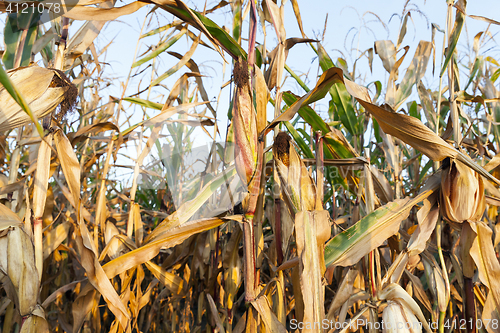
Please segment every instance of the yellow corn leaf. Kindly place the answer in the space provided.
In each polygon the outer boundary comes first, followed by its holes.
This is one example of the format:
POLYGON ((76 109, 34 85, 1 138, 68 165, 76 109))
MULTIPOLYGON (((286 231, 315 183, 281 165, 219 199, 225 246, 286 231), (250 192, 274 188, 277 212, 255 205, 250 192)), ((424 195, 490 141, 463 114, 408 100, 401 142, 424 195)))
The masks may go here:
POLYGON ((266 331, 279 333, 283 333, 287 332, 286 329, 276 316, 272 311, 268 302, 267 296, 262 296, 255 299, 251 302, 254 307, 258 312, 260 316, 266 327, 266 331))
POLYGON ((22 222, 18 215, 13 212, 11 212, 13 211, 4 205, 4 204, 0 203, 0 231, 2 231, 12 226, 19 226, 23 223, 22 222))
POLYGON ((87 228, 81 215, 80 188, 80 167, 76 156, 68 139, 61 130, 57 130, 54 135, 58 156, 60 162, 74 201, 76 204, 78 228, 76 240, 81 258, 81 263, 87 273, 89 280, 96 289, 101 293, 109 308, 118 319, 123 329, 127 328, 129 324, 128 322, 130 317, 125 306, 112 285, 98 261, 97 254, 94 243, 91 239, 87 228))
POLYGON ((166 231, 159 236, 140 247, 121 256, 109 262, 103 266, 103 268, 109 278, 111 278, 125 271, 154 258, 159 252, 161 248, 169 248, 181 243, 186 239, 194 234, 209 230, 221 225, 227 220, 237 218, 235 217, 228 217, 226 218, 210 218, 187 222, 181 225, 172 228, 166 231))
POLYGON ((419 254, 426 249, 427 245, 427 241, 430 237, 435 228, 438 219, 439 213, 439 208, 437 204, 437 195, 435 194, 428 197, 430 198, 424 200, 424 206, 419 210, 417 214, 418 226, 411 236, 410 240, 408 243, 408 252, 410 256, 419 254))
POLYGON ((164 286, 170 290, 175 294, 179 294, 183 292, 184 287, 185 283, 184 280, 177 275, 167 271, 163 268, 150 261, 145 262, 145 264, 148 269, 164 286))
POLYGON ((482 283, 487 286, 489 290, 488 297, 491 297, 490 303, 493 302, 495 305, 493 308, 490 304, 490 312, 489 316, 499 317, 500 301, 500 264, 497 258, 492 242, 492 231, 484 222, 480 221, 481 222, 470 222, 470 225, 477 235, 470 250, 470 254, 478 268, 479 276, 482 283), (491 313, 495 307, 497 313, 493 315, 491 313))
POLYGON ((56 227, 47 233, 46 234, 43 240, 43 260, 47 259, 54 250, 67 238, 70 226, 70 222, 66 221, 56 227))

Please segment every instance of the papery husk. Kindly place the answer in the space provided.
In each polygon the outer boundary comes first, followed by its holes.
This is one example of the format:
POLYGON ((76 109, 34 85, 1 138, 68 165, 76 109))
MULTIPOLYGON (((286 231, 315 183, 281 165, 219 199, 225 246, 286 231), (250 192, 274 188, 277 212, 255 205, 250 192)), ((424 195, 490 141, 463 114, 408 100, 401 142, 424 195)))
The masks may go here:
POLYGON ((452 160, 448 166, 446 161, 444 164, 441 182, 441 212, 444 218, 451 222, 462 223, 467 220, 472 221, 478 221, 483 215, 485 208, 485 204, 484 185, 481 176, 458 160, 452 160))
MULTIPOLYGON (((35 116, 41 119, 53 111, 60 104, 62 115, 71 108, 75 102, 77 92, 76 88, 62 73, 55 70, 35 66, 23 67, 8 71, 7 74, 13 85, 24 98, 35 116)), ((20 126, 28 124, 32 121, 29 116, 11 96, 5 87, 0 86, 0 131, 7 131, 20 126)))
POLYGON ((235 151, 235 163, 238 174, 245 185, 249 184, 255 172, 257 164, 257 133, 256 114, 253 105, 249 77, 248 66, 245 61, 241 60, 235 63, 233 75, 236 85, 236 91, 233 102, 232 111, 232 122, 234 129, 235 151))
MULTIPOLYGON (((388 300, 388 306, 392 304, 391 302, 396 302, 401 308, 394 308, 391 310, 384 309, 383 317, 384 323, 388 320, 393 320, 401 322, 402 319, 395 317, 399 314, 403 315, 402 311, 407 314, 406 318, 410 318, 409 313, 415 316, 420 320, 421 326, 419 324, 413 326, 414 332, 421 332, 421 327, 423 327, 427 333, 433 333, 427 322, 420 308, 416 302, 399 284, 392 283, 377 293, 380 300, 388 300), (420 331, 416 330, 420 327, 420 331)), ((387 330, 383 329, 383 332, 410 332, 408 329, 407 331, 401 330, 387 330)), ((412 317, 411 322, 412 323, 416 322, 412 317)), ((405 319, 403 323, 408 322, 405 319)))
POLYGON ((280 132, 277 136, 273 145, 273 154, 277 165, 278 173, 281 178, 284 185, 284 192, 289 198, 296 212, 303 210, 306 211, 314 210, 316 206, 316 189, 315 184, 303 162, 293 146, 291 139, 288 134, 284 132, 280 132))
POLYGON ((392 301, 388 301, 388 303, 382 314, 383 323, 384 323, 382 330, 383 333, 389 332, 400 333, 421 333, 422 331, 420 324, 415 315, 403 304, 398 302, 392 301))

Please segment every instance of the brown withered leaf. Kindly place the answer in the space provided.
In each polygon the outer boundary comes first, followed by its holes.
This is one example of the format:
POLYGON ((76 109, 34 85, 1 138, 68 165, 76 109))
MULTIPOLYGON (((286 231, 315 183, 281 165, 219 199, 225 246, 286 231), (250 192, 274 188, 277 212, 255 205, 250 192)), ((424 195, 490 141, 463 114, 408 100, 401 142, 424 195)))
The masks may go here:
POLYGON ((417 214, 418 226, 411 236, 410 240, 408 243, 408 251, 410 256, 419 254, 426 249, 427 245, 427 241, 430 237, 435 228, 438 218, 439 213, 438 200, 438 194, 433 194, 428 198, 424 200, 424 206, 419 210, 417 214))
POLYGON ((391 236, 398 232, 401 221, 407 218, 412 208, 418 203, 428 197, 438 189, 440 183, 432 182, 426 185, 416 197, 412 199, 408 197, 390 202, 367 215, 351 227, 332 238, 325 246, 325 261, 327 266, 333 265, 346 266, 353 265, 365 255, 379 246, 391 236))
POLYGON ((483 168, 476 163, 467 155, 455 149, 435 133, 427 127, 417 118, 397 113, 392 110, 387 105, 385 109, 372 103, 366 88, 360 86, 353 82, 343 78, 341 69, 336 68, 329 69, 339 71, 338 77, 342 79, 349 93, 370 113, 374 116, 377 121, 384 132, 400 139, 414 148, 420 151, 435 161, 441 161, 447 157, 454 158, 462 162, 467 166, 498 185, 500 185, 500 181, 494 177, 483 168))
POLYGON ((124 329, 128 328, 130 316, 125 306, 105 273, 98 260, 94 243, 91 239, 86 225, 83 221, 80 197, 80 166, 77 158, 68 139, 61 130, 57 130, 54 135, 58 156, 60 162, 74 201, 77 212, 77 220, 78 224, 77 235, 75 239, 80 255, 80 260, 82 265, 86 271, 90 282, 102 295, 109 308, 117 318, 124 329))
POLYGON ((277 74, 279 65, 278 56, 280 51, 282 51, 284 55, 284 59, 280 62, 285 63, 289 50, 294 46, 299 43, 318 42, 317 40, 305 38, 287 38, 283 46, 279 43, 268 55, 271 60, 268 68, 265 73, 264 77, 267 84, 268 89, 271 90, 276 87, 277 81, 277 74))
POLYGON ((494 308, 491 305, 489 309, 496 308, 496 313, 494 317, 499 317, 500 301, 500 264, 496 256, 492 241, 492 231, 484 222, 480 221, 481 222, 471 222, 470 225, 477 235, 473 243, 470 253, 478 269, 480 279, 489 289, 488 297, 492 298, 491 302, 495 304, 494 308))
POLYGON ((257 298, 251 302, 254 307, 258 312, 260 314, 261 318, 264 323, 266 327, 266 331, 273 332, 281 333, 285 333, 287 331, 283 325, 278 319, 271 309, 268 301, 265 296, 262 296, 257 298))
POLYGON ((233 216, 234 217, 218 218, 209 218, 186 222, 181 225, 172 228, 164 232, 160 235, 140 247, 121 256, 105 264, 103 268, 109 278, 111 278, 125 271, 154 258, 159 252, 161 248, 169 248, 181 243, 189 237, 193 235, 216 227, 221 225, 228 220, 238 218, 233 216))

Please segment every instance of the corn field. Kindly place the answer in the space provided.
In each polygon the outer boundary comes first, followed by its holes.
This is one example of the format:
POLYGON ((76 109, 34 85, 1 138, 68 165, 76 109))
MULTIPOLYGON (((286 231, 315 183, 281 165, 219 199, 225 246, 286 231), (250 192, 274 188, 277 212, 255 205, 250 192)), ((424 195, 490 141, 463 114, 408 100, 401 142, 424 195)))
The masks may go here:
POLYGON ((0 2, 4 26, 0 85, 0 332, 440 332, 500 332, 500 214, 500 63, 496 60, 498 12, 468 13, 466 0, 443 0, 446 26, 429 26, 430 40, 412 41, 406 31, 427 28, 413 18, 426 16, 415 3, 402 0, 397 40, 369 40, 373 47, 353 50, 349 58, 327 51, 324 34, 307 35, 300 14, 306 4, 295 0, 233 1, 186 3, 181 0, 130 0, 126 4, 102 0, 42 1, 29 12, 11 10, 13 2, 0 2), (107 52, 115 43, 96 48, 108 22, 126 22, 128 16, 147 6, 148 10, 135 48, 134 61, 123 81, 106 76, 107 52), (230 79, 221 86, 219 96, 212 95, 212 81, 201 53, 217 58, 230 79), (288 53, 312 51, 315 60, 300 69, 287 63, 288 53), (386 78, 368 82, 363 71, 379 64, 386 78), (464 32, 469 21, 479 21, 485 29, 471 38, 464 32), (193 136, 202 137, 208 148, 206 155, 197 155, 193 136), (285 19, 299 27, 300 37, 287 34, 285 19), (108 86, 119 87, 121 96, 111 96, 108 86), (52 19, 43 21, 40 6, 52 19), (293 91, 285 89, 285 81, 297 88, 293 91), (435 45, 442 36, 442 48, 435 45))

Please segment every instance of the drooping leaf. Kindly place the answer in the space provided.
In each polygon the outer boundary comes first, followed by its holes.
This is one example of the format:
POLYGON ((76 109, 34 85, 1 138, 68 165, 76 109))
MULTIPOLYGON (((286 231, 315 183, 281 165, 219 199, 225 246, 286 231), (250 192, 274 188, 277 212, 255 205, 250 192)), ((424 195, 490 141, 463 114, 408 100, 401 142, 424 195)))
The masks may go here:
POLYGON ((383 243, 388 238, 398 232, 400 223, 408 216, 412 207, 432 194, 438 187, 437 183, 430 186, 430 188, 423 190, 419 195, 412 199, 408 198, 395 200, 377 209, 363 218, 348 229, 337 235, 328 242, 325 247, 325 262, 326 266, 334 265, 345 266, 354 265, 358 260, 383 243))

